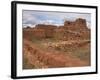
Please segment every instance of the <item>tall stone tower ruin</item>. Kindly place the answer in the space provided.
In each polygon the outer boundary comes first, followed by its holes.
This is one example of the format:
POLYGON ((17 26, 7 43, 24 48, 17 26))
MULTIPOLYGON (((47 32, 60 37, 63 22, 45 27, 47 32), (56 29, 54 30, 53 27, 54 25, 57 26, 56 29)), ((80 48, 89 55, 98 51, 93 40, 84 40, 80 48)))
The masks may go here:
POLYGON ((65 21, 64 23, 64 27, 69 30, 75 30, 73 31, 77 30, 80 30, 88 28, 87 27, 86 20, 84 19, 79 18, 74 21, 65 21))

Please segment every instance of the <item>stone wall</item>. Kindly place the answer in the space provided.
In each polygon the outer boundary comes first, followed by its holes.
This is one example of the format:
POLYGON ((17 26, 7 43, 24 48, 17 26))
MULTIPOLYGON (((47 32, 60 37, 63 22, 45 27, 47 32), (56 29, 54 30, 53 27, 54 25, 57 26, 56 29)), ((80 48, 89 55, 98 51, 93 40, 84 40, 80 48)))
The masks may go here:
POLYGON ((79 18, 74 21, 73 22, 69 21, 65 21, 64 23, 64 27, 69 30, 77 31, 85 29, 87 29, 86 20, 84 19, 79 18))
POLYGON ((23 31, 24 37, 31 38, 29 37, 42 38, 52 38, 64 40, 68 40, 83 39, 90 39, 90 29, 87 28, 86 21, 87 20, 79 18, 77 19, 76 20, 72 22, 73 21, 66 21, 64 22, 64 26, 60 26, 58 27, 53 25, 49 25, 39 24, 34 27, 35 28, 31 28, 27 27, 29 28, 24 28, 23 31))
POLYGON ((58 36, 59 39, 66 40, 72 40, 85 39, 90 39, 90 29, 87 28, 86 21, 87 20, 79 18, 74 21, 66 21, 64 22, 64 26, 60 27, 57 29, 55 31, 56 39, 58 36))
POLYGON ((23 34, 24 37, 29 39, 30 37, 33 38, 31 37, 36 38, 53 38, 51 37, 55 34, 54 33, 55 26, 50 26, 52 25, 48 26, 50 25, 36 25, 36 27, 34 28, 24 28, 23 31, 24 36, 23 34))

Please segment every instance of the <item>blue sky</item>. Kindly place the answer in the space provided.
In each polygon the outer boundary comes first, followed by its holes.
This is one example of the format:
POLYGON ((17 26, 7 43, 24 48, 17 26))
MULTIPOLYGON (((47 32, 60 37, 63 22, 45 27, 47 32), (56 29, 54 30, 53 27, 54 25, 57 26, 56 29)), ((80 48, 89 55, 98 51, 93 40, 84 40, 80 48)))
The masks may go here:
POLYGON ((91 14, 87 13, 77 13, 63 12, 51 12, 41 11, 27 10, 23 10, 22 18, 23 22, 23 26, 32 26, 33 27, 37 24, 46 24, 59 25, 63 25, 64 21, 64 20, 68 20, 73 21, 77 19, 77 18, 81 18, 86 19, 87 22, 90 27, 91 21, 91 14))

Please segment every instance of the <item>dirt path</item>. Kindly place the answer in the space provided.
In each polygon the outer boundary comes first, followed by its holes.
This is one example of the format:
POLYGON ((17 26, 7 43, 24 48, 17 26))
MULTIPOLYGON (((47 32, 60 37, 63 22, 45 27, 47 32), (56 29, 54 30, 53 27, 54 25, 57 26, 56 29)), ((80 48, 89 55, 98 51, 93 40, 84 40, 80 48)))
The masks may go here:
POLYGON ((79 59, 72 56, 68 54, 69 55, 57 52, 52 52, 44 51, 35 46, 32 42, 25 39, 24 40, 24 48, 23 49, 24 53, 23 54, 26 59, 27 57, 27 59, 29 63, 30 64, 35 66, 35 68, 51 68, 66 67, 75 67, 79 66, 77 67, 82 66, 87 66, 87 63, 83 61, 82 61, 79 59))

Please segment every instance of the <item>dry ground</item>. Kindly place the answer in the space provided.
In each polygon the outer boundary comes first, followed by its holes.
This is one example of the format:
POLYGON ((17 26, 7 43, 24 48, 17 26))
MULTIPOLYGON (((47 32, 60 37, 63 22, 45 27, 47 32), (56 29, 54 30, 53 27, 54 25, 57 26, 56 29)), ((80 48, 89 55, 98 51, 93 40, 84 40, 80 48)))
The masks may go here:
POLYGON ((31 41, 26 39, 24 39, 23 46, 23 69, 27 69, 42 68, 51 68, 66 67, 73 67, 86 66, 90 66, 90 41, 88 40, 82 40, 76 41, 78 40, 74 41, 76 40, 68 41, 58 41, 50 39, 37 40, 33 39, 31 41))

